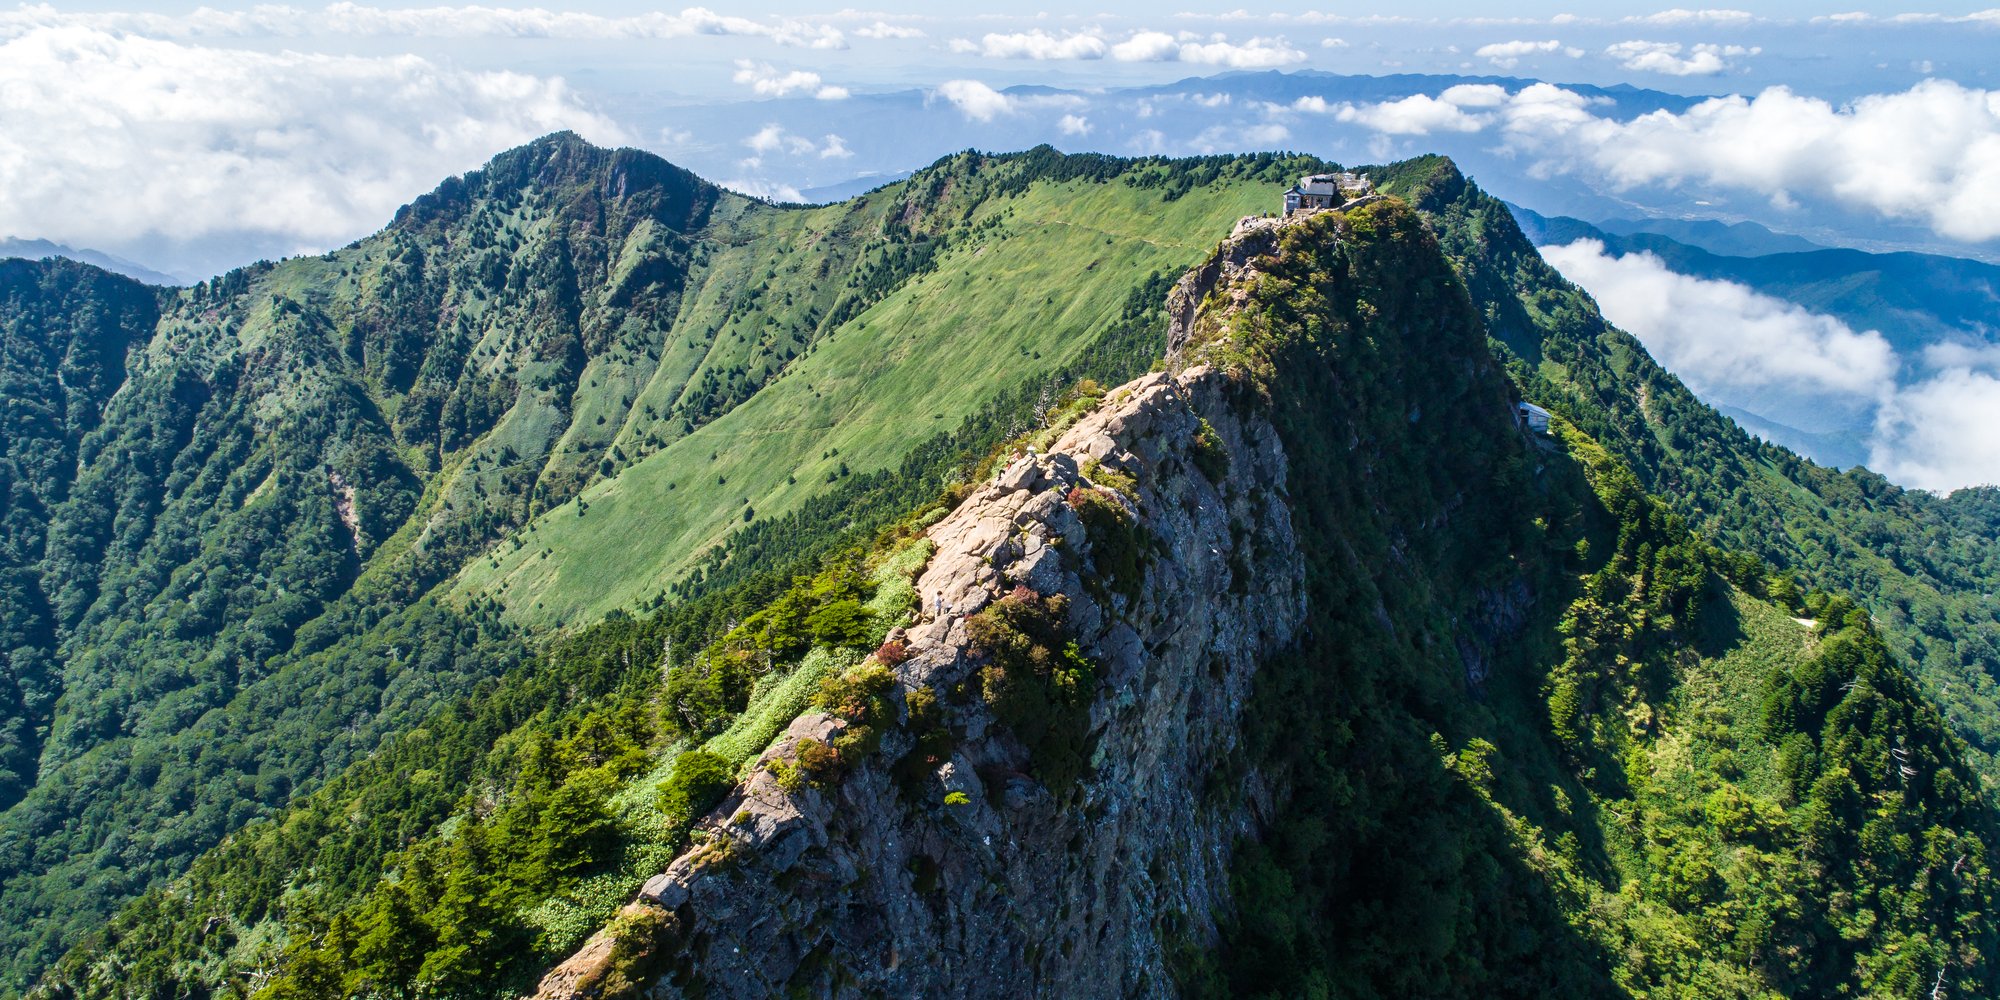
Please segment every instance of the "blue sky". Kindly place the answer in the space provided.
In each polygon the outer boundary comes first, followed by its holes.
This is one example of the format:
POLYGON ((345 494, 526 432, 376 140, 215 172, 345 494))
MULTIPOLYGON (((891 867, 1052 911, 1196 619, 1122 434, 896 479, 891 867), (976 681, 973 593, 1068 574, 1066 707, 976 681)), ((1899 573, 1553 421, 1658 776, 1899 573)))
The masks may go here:
MULTIPOLYGON (((1572 16, 1567 5, 1513 3, 1503 18, 1469 5, 1245 7, 1235 3, 1120 4, 1065 10, 1018 2, 941 15, 933 5, 873 4, 864 9, 799 2, 709 8, 622 2, 559 10, 511 5, 401 5, 363 0, 244 6, 88 4, 0 6, 0 234, 81 243, 180 271, 205 271, 244 253, 311 252, 372 230, 401 202, 507 146, 560 126, 684 159, 718 179, 776 193, 915 166, 946 151, 905 135, 888 151, 867 117, 849 112, 850 130, 802 137, 784 103, 860 101, 890 93, 922 94, 925 109, 947 101, 960 112, 952 142, 1048 141, 1115 152, 1188 152, 1284 145, 1345 157, 1408 152, 1451 138, 1410 117, 1428 109, 1447 131, 1502 150, 1519 122, 1488 107, 1454 117, 1435 108, 1349 109, 1354 122, 1388 122, 1364 148, 1241 105, 1178 131, 1168 122, 1110 141, 1115 117, 1045 113, 984 94, 1035 84, 1086 94, 1245 70, 1373 75, 1410 73, 1494 76, 1564 85, 1633 86, 1695 97, 1783 93, 1840 108, 1940 81, 1981 95, 2000 83, 2000 13, 1971 8, 1789 4, 1754 11, 1627 4, 1572 16), (725 104, 735 131, 704 124, 725 104), (758 138, 774 122, 789 134, 758 138)), ((1958 120, 1943 156, 1967 163, 1984 133, 1981 123, 1958 120)), ((1774 205, 1803 204, 1790 177, 1749 185, 1774 205)), ((1717 159, 1720 191, 1756 172, 1717 159)), ((1332 90, 1315 96, 1330 113, 1345 102, 1332 90)), ((1602 191, 1622 197, 1624 177, 1602 191)))

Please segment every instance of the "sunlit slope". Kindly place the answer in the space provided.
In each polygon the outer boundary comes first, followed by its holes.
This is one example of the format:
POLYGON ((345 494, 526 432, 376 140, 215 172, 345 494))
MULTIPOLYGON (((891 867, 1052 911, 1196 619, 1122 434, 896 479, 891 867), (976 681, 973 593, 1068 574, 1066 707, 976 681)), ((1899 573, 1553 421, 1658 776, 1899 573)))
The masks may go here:
MULTIPOLYGON (((958 424, 1003 392, 1052 371, 1089 345, 1120 312, 1131 290, 1154 272, 1177 273, 1191 265, 1241 216, 1271 209, 1279 190, 1268 177, 1217 179, 1167 201, 1162 188, 1139 186, 1121 178, 1036 181, 1017 194, 984 198, 970 211, 928 271, 905 279, 883 299, 834 329, 751 399, 530 524, 519 547, 503 543, 491 558, 474 561, 457 581, 459 593, 494 595, 515 617, 538 623, 581 622, 652 597, 683 576, 695 559, 748 519, 787 514, 840 477, 892 467, 915 445, 958 424)), ((780 298, 814 279, 809 269, 784 272, 785 256, 777 256, 778 276, 761 295, 780 298)), ((726 312, 696 301, 680 323, 704 327, 726 312)), ((706 281, 704 298, 726 295, 731 282, 706 281)), ((797 239, 797 224, 769 234, 761 239, 797 239)), ((897 196, 893 189, 870 196, 884 202, 897 196)))

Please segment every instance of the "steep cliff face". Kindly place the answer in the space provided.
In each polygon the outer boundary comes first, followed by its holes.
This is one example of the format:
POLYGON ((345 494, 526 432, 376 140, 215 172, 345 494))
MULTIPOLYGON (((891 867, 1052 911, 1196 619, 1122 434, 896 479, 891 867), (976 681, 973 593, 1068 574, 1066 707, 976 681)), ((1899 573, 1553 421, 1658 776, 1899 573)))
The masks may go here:
MULTIPOLYGON (((1256 663, 1289 641, 1304 615, 1303 576, 1285 502, 1286 457, 1269 422, 1228 405, 1229 380, 1204 367, 1174 375, 1152 374, 1120 388, 1045 454, 1019 457, 928 532, 939 547, 917 583, 925 613, 900 637, 910 657, 894 667, 896 723, 877 752, 840 779, 787 791, 780 777, 817 743, 836 743, 854 722, 817 712, 800 718, 707 823, 707 841, 646 886, 643 901, 673 914, 675 928, 656 995, 765 996, 799 985, 816 995, 1087 996, 1167 995, 1166 951, 1177 941, 1213 939, 1208 917, 1225 899, 1229 844, 1249 826, 1248 805, 1206 809, 1202 797, 1238 741, 1239 717, 1256 663), (1086 716, 1090 773, 1072 784, 1053 777, 993 698, 995 653, 981 623, 1012 606, 1053 606, 1097 682, 1086 716), (919 767, 926 696, 949 737, 929 743, 937 764, 919 767), (1242 553, 1258 552, 1254 576, 1242 553)), ((544 997, 592 995, 612 952, 601 940, 543 981, 544 997)))

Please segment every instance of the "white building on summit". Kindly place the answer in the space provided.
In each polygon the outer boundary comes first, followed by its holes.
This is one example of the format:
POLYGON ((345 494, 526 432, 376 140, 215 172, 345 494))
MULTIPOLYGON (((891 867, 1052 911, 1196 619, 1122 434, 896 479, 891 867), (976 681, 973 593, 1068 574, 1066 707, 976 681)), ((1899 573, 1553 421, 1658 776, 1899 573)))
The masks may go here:
POLYGON ((1372 186, 1367 177, 1350 172, 1332 174, 1318 174, 1305 176, 1284 194, 1284 210, 1287 215, 1303 210, 1333 209, 1349 199, 1364 196, 1370 192, 1372 186))

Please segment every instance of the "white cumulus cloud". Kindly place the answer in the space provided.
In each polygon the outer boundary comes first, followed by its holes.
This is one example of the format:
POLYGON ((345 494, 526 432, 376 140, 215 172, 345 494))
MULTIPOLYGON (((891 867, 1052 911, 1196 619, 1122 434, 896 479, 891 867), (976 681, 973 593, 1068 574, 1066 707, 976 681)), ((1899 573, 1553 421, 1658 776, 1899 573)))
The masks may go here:
POLYGON ((1371 103, 1329 102, 1324 97, 1310 96, 1297 99, 1291 107, 1299 111, 1330 114, 1343 123, 1359 124, 1389 135, 1425 135, 1437 132, 1477 132, 1491 122, 1491 116, 1481 113, 1504 105, 1510 98, 1505 88, 1490 84, 1461 84, 1448 88, 1435 97, 1420 94, 1393 101, 1371 103))
POLYGON ((1178 55, 1181 43, 1174 35, 1157 31, 1140 31, 1114 47, 1115 58, 1124 61, 1163 61, 1172 60, 1178 55))
POLYGON ((1474 55, 1487 60, 1501 69, 1513 69, 1525 58, 1530 56, 1556 53, 1564 50, 1561 41, 1552 39, 1540 41, 1517 40, 1483 45, 1475 50, 1474 55))
POLYGON ((1057 124, 1058 129, 1062 134, 1079 136, 1086 135, 1090 132, 1092 127, 1089 121, 1083 116, 1072 114, 1061 116, 1057 124))
POLYGON ((1626 22, 1673 26, 1693 24, 1734 25, 1748 24, 1756 20, 1756 16, 1750 12, 1736 9, 1693 9, 1675 8, 1648 15, 1625 17, 1626 22))
POLYGON ((1734 283, 1680 275, 1649 253, 1611 257, 1598 241, 1584 239, 1567 246, 1542 247, 1542 255, 1568 278, 1592 293, 1609 321, 1638 337, 1655 357, 1701 393, 1723 388, 1754 389, 1778 384, 1854 396, 1871 403, 1892 388, 1899 361, 1887 341, 1876 331, 1857 332, 1836 318, 1813 312, 1734 283))
POLYGON ((891 24, 878 20, 872 24, 855 30, 854 34, 860 37, 875 39, 913 39, 927 37, 923 30, 912 26, 891 24))
POLYGON ((2000 482, 2000 415, 2000 346, 1950 343, 1931 345, 1910 366, 1876 330, 1858 331, 1842 321, 1757 292, 1741 284, 1677 274, 1649 253, 1610 257, 1600 242, 1586 240, 1541 248, 1544 258, 1592 295, 1608 320, 1639 338, 1652 355, 1711 403, 1738 406, 1779 422, 1809 427, 1814 418, 1832 415, 1836 423, 1863 428, 1856 436, 1870 467, 1903 485, 1943 492, 1966 486, 2000 482))
POLYGON ((1056 35, 1038 29, 1026 32, 985 34, 978 43, 956 38, 949 44, 952 51, 981 55, 991 58, 1054 60, 1101 59, 1106 55, 1110 45, 1102 38, 1092 33, 1068 33, 1056 35))
POLYGON ((1706 99, 1683 111, 1660 110, 1623 121, 1597 113, 1602 101, 1542 82, 1509 94, 1490 84, 1377 103, 1338 103, 1307 97, 1294 108, 1336 114, 1339 119, 1398 136, 1491 129, 1502 135, 1507 152, 1527 159, 1534 175, 1575 174, 1616 192, 1646 186, 1751 192, 1784 209, 1811 198, 1927 226, 1944 238, 1971 243, 2000 237, 2000 90, 1982 90, 1943 80, 1928 80, 1902 92, 1868 95, 1842 105, 1773 86, 1752 97, 1735 95, 1706 99))
POLYGON ((1444 99, 1420 94, 1394 101, 1360 105, 1344 104, 1333 107, 1332 111, 1337 121, 1360 124, 1389 135, 1425 135, 1440 132, 1475 132, 1484 127, 1485 120, 1444 99))
POLYGON ((1136 32, 1132 38, 1127 38, 1112 49, 1112 54, 1125 62, 1165 62, 1180 55, 1180 39, 1165 32, 1136 32))
POLYGON ((853 155, 842 136, 830 133, 818 141, 790 132, 779 124, 770 123, 744 139, 742 143, 752 151, 753 156, 743 161, 743 165, 754 168, 762 165, 764 157, 775 154, 795 156, 816 156, 823 159, 834 158, 847 158, 853 155))
POLYGON ((777 202, 801 203, 806 200, 800 189, 793 185, 773 181, 763 178, 739 178, 720 182, 723 187, 751 197, 777 202))
POLYGON ((1493 84, 1459 84, 1445 89, 1439 96, 1440 100, 1462 108, 1476 108, 1485 109, 1498 108, 1509 103, 1509 93, 1504 87, 1493 84))
POLYGON ((1191 41, 1182 43, 1176 54, 1177 61, 1245 69, 1273 68, 1303 61, 1306 57, 1304 53, 1292 47, 1282 38, 1251 38, 1241 43, 1234 43, 1217 36, 1207 42, 1191 41))
POLYGON ((1708 99, 1680 113, 1658 111, 1623 122, 1593 116, 1582 98, 1556 88, 1527 88, 1509 106, 1506 124, 1511 146, 1541 156, 1546 170, 1586 170, 1607 179, 1613 187, 1699 185, 1751 191, 1787 206, 1798 196, 1817 196, 1887 217, 1920 221, 1947 238, 1969 241, 2000 239, 2000 114, 2000 91, 1973 89, 1948 81, 1931 79, 1900 93, 1869 95, 1843 106, 1774 86, 1751 98, 1736 96, 1708 99))
POLYGON ((2000 438, 1993 429, 2000 426, 2000 380, 1990 371, 1955 366, 1944 370, 1897 393, 1879 412, 1868 464, 1897 483, 1943 492, 1970 485, 2000 484, 2000 438))
POLYGON ((1254 37, 1238 42, 1220 34, 1204 35, 1141 30, 1115 41, 1094 30, 1054 33, 1038 29, 1023 32, 989 33, 977 40, 953 39, 948 46, 954 52, 1001 59, 1084 60, 1110 59, 1128 62, 1180 62, 1242 69, 1273 68, 1303 61, 1307 56, 1280 37, 1254 37))
POLYGON ((45 4, 0 11, 0 38, 34 28, 67 25, 177 39, 205 37, 302 37, 325 36, 473 38, 660 39, 710 35, 762 37, 781 45, 826 49, 846 48, 845 35, 837 28, 819 21, 793 18, 749 18, 692 6, 674 14, 657 11, 619 17, 532 7, 446 6, 391 8, 338 1, 318 9, 267 3, 237 10, 200 7, 185 13, 168 14, 130 11, 90 12, 60 11, 45 4))
POLYGON ((210 48, 65 24, 19 30, 0 45, 0 230, 109 249, 143 240, 189 241, 211 236, 248 233, 301 250, 339 245, 386 223, 397 207, 449 175, 475 167, 495 153, 557 129, 571 128, 598 142, 626 141, 619 126, 584 106, 561 80, 516 73, 459 71, 415 56, 359 57, 210 48))
POLYGON ((1275 123, 1227 125, 1206 128, 1188 141, 1188 148, 1197 153, 1206 154, 1262 150, 1276 148, 1290 139, 1290 132, 1284 125, 1275 123))
POLYGON ((968 119, 982 122, 989 121, 1000 115, 1015 113, 1014 101, 1010 97, 979 81, 967 79, 945 81, 937 88, 936 95, 952 104, 968 119))
POLYGON ((1606 55, 1619 61, 1622 67, 1629 70, 1677 76, 1708 76, 1720 74, 1734 67, 1730 60, 1743 56, 1759 54, 1762 48, 1702 43, 1686 47, 1679 43, 1633 40, 1611 44, 1606 50, 1606 55))
POLYGON ((766 97, 784 97, 796 92, 809 92, 819 99, 828 100, 844 99, 850 95, 845 87, 824 85, 818 73, 802 70, 782 71, 767 63, 760 63, 745 59, 735 60, 736 70, 732 76, 733 82, 750 86, 756 95, 766 97))

